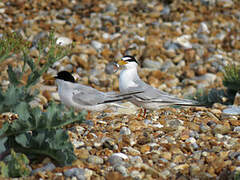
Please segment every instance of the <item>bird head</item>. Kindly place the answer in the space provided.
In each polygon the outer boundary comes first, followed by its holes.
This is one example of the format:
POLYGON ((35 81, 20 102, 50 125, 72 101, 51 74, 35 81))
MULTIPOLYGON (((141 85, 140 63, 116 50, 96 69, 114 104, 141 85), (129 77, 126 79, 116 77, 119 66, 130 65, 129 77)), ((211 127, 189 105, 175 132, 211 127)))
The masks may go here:
POLYGON ((75 81, 74 77, 71 75, 72 74, 66 71, 60 71, 57 75, 56 77, 55 75, 55 79, 58 79, 71 82, 74 83, 75 81))
POLYGON ((135 57, 129 55, 125 55, 127 56, 122 57, 120 61, 118 61, 118 65, 123 66, 127 69, 132 69, 132 68, 136 69, 138 65, 138 63, 136 59, 135 58, 135 57))

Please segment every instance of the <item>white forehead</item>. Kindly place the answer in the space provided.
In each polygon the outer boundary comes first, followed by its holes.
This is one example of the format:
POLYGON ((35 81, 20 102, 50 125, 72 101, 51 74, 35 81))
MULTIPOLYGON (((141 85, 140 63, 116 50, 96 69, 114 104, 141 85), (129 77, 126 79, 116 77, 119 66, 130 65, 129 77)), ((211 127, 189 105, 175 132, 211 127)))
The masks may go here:
POLYGON ((122 60, 125 61, 133 59, 130 57, 123 57, 122 60))

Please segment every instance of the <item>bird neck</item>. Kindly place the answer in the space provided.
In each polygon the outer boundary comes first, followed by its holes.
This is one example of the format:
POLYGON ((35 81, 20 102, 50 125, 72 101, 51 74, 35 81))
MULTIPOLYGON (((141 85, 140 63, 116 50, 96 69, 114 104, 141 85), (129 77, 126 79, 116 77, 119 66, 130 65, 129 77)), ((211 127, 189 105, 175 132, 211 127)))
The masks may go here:
POLYGON ((73 83, 66 81, 57 79, 56 81, 58 88, 58 90, 59 94, 63 95, 64 94, 72 93, 73 88, 72 85, 73 83))

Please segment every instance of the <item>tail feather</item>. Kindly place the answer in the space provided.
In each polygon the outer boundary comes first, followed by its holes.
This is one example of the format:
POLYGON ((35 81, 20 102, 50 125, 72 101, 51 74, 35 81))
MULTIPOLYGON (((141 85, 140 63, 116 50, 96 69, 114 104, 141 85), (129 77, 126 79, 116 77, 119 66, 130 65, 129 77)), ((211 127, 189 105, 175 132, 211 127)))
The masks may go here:
POLYGON ((124 97, 118 98, 106 100, 98 104, 104 104, 109 103, 118 102, 124 100, 126 100, 132 98, 131 96, 128 96, 124 97))
POLYGON ((166 104, 167 106, 167 104, 172 105, 187 106, 207 106, 203 104, 201 104, 197 101, 185 99, 179 99, 175 101, 151 101, 153 102, 157 102, 162 104, 166 104))

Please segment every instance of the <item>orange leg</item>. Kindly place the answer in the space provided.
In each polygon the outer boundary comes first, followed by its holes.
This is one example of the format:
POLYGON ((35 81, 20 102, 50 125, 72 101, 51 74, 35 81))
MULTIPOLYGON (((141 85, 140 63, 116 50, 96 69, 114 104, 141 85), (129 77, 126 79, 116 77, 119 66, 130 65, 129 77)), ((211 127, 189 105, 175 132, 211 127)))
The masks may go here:
POLYGON ((147 112, 146 114, 147 110, 145 108, 141 108, 138 114, 137 119, 141 119, 139 118, 143 119, 147 118, 147 112), (143 114, 142 115, 142 113, 143 113, 143 114))
POLYGON ((137 118, 140 118, 142 113, 142 108, 140 108, 140 110, 138 114, 137 118))
POLYGON ((144 111, 143 118, 146 118, 146 109, 144 107, 144 111))
POLYGON ((91 116, 91 112, 89 110, 86 118, 88 120, 90 120, 91 116))

